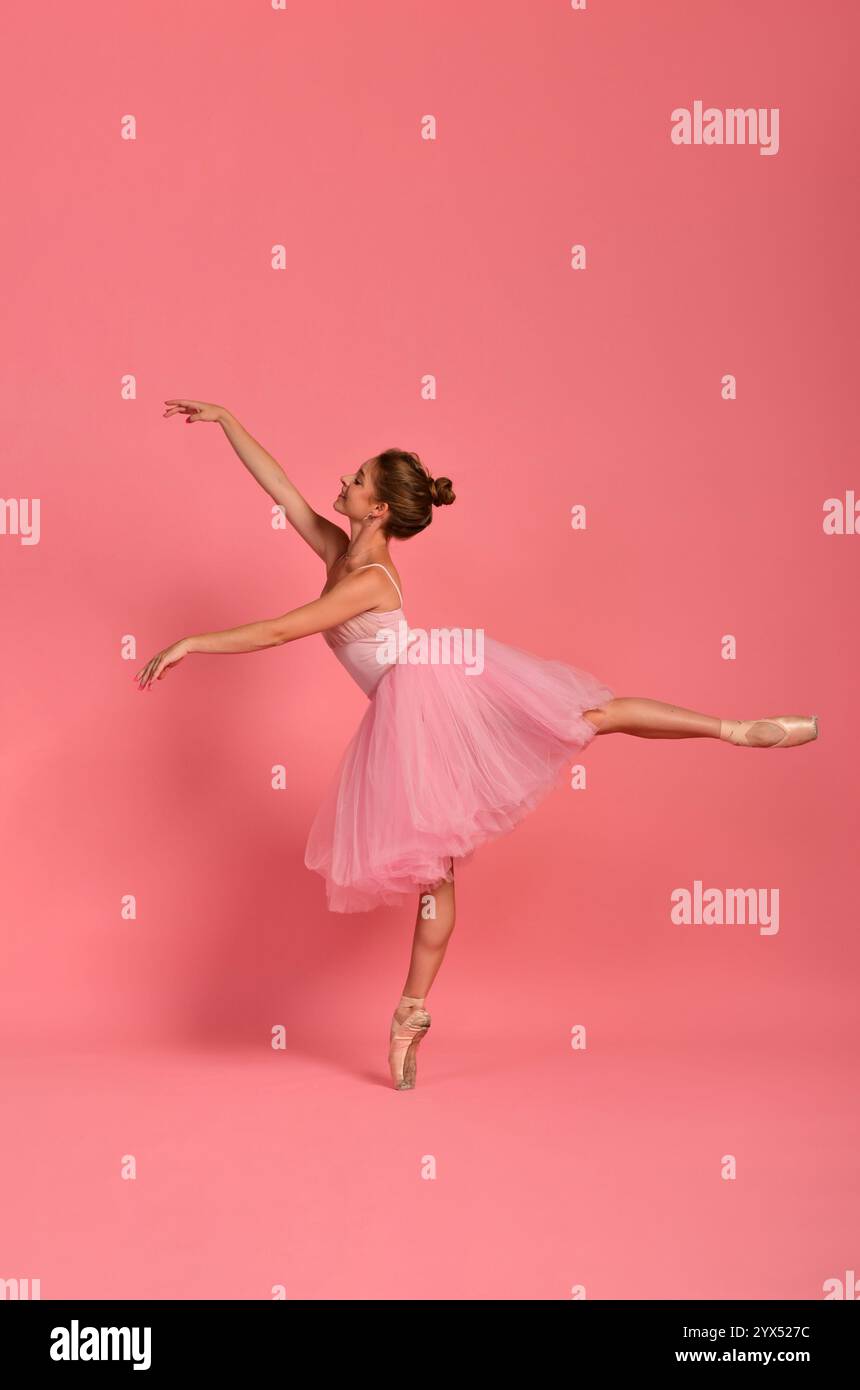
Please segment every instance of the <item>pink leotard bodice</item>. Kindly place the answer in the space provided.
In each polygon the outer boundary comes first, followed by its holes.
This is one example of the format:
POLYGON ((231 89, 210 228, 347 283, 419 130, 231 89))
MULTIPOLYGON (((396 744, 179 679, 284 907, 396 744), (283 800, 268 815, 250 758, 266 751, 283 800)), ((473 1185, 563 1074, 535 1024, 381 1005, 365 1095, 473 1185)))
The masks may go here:
POLYGON ((376 562, 359 568, 379 567, 385 571, 398 593, 401 603, 397 609, 380 612, 368 611, 326 631, 322 635, 336 657, 368 697, 372 696, 379 682, 390 668, 388 663, 378 659, 383 647, 379 634, 383 628, 393 632, 398 653, 402 650, 407 639, 408 625, 402 606, 402 593, 386 566, 376 562))

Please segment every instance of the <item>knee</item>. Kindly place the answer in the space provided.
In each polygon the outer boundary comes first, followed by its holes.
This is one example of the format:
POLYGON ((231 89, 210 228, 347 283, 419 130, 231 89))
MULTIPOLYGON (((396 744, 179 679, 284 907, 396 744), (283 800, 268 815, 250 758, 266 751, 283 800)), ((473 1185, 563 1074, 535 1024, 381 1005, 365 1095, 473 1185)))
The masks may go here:
POLYGON ((605 727, 608 716, 607 711, 605 707, 598 707, 583 712, 583 718, 593 725, 598 733, 602 731, 605 727))

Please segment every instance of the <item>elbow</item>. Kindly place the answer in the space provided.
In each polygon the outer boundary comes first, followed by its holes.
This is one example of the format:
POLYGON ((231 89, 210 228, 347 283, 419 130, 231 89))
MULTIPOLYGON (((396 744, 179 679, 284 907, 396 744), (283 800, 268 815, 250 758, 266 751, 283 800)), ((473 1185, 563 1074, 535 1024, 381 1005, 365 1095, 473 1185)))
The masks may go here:
POLYGON ((280 646, 292 640, 294 635, 283 621, 275 619, 270 625, 270 645, 275 646, 280 646))

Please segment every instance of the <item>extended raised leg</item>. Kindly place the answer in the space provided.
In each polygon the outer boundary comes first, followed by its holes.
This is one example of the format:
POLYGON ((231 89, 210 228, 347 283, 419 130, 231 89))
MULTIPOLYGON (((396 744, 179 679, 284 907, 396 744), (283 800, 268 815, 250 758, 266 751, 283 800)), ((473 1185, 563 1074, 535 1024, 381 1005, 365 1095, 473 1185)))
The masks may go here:
POLYGON ((816 717, 784 716, 751 721, 725 719, 644 697, 616 697, 603 706, 585 712, 584 717, 594 725, 598 734, 617 732, 648 738, 712 737, 741 746, 756 747, 797 746, 818 736, 818 722, 816 717))
POLYGON ((720 738, 721 718, 644 697, 616 697, 600 708, 586 711, 584 717, 595 725, 598 733, 619 732, 641 737, 657 738, 709 737, 720 738))

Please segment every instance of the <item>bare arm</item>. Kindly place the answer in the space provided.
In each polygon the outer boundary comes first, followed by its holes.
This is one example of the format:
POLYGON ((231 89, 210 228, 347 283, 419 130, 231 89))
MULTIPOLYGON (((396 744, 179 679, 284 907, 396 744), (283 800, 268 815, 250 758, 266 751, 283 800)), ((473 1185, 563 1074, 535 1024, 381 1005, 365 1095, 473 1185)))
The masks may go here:
POLYGON ((152 658, 137 675, 141 690, 162 677, 168 669, 191 653, 226 654, 248 653, 276 646, 327 630, 376 606, 380 601, 380 590, 385 584, 380 575, 365 571, 348 576, 322 597, 278 617, 247 624, 231 629, 200 634, 182 639, 152 658))
POLYGON ((280 464, 259 444, 230 412, 225 410, 219 422, 236 452, 249 471, 283 510, 292 526, 323 560, 328 568, 348 545, 348 537, 340 527, 315 511, 289 479, 280 464))
POLYGON ((189 423, 203 420, 220 424, 235 451, 250 473, 283 510, 291 525, 324 561, 328 570, 348 544, 348 537, 343 529, 314 510, 291 482, 281 466, 226 408, 204 402, 174 399, 164 402, 169 407, 165 414, 183 413, 189 423))

